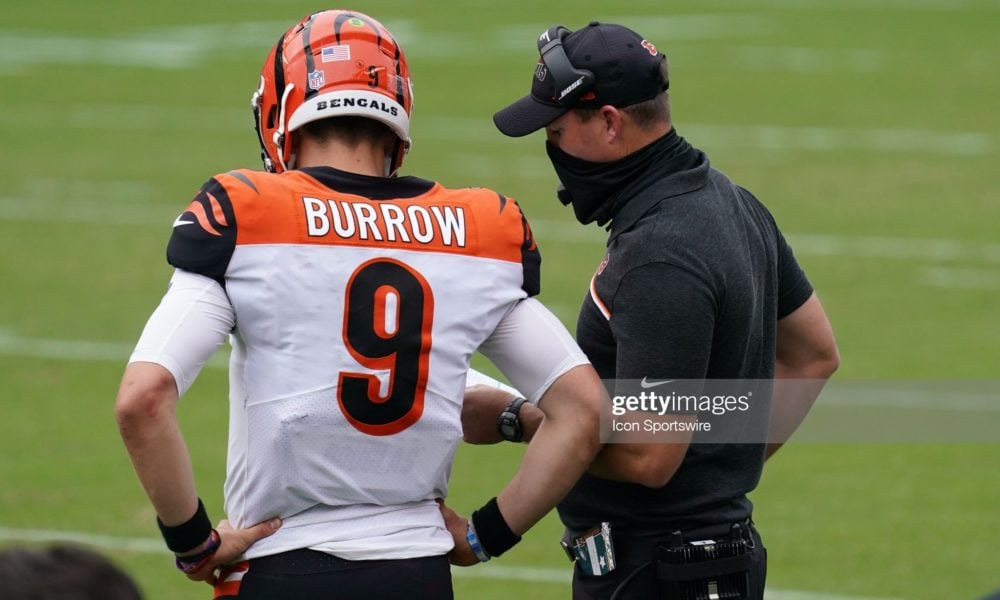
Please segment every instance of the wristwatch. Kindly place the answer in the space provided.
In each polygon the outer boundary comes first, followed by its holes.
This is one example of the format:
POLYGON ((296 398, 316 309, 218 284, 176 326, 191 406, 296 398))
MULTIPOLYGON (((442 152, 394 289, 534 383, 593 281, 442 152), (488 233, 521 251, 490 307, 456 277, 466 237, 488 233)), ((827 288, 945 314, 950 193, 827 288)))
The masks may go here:
POLYGON ((497 419, 497 425, 500 435, 506 440, 512 442, 520 442, 523 438, 523 432, 519 416, 520 409, 527 399, 518 397, 511 401, 497 419))

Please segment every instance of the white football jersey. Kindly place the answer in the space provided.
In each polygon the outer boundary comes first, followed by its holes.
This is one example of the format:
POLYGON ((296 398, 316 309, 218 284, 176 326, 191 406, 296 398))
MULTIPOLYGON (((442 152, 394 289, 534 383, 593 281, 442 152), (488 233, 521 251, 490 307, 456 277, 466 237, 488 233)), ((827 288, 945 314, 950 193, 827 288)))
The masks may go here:
MULTIPOLYGON (((217 176, 207 183, 176 222, 167 257, 176 268, 218 281, 233 311, 219 331, 234 323, 231 333, 229 453, 224 497, 228 519, 239 528, 280 515, 283 528, 251 547, 247 559, 308 546, 349 559, 391 559, 444 554, 453 546, 434 499, 446 497, 450 467, 461 436, 461 406, 471 355, 487 341, 514 306, 538 291, 539 254, 518 204, 488 189, 449 190, 433 182, 410 177, 383 179, 350 174, 328 168, 309 168, 277 175, 243 170, 217 176)), ((148 327, 131 361, 152 360, 172 370, 182 393, 198 368, 177 367, 185 358, 172 358, 148 327)), ((546 385, 563 371, 585 361, 573 343, 553 358, 546 385)), ((178 317, 179 327, 196 322, 189 315, 178 317)), ((175 286, 189 285, 175 277, 175 286)))

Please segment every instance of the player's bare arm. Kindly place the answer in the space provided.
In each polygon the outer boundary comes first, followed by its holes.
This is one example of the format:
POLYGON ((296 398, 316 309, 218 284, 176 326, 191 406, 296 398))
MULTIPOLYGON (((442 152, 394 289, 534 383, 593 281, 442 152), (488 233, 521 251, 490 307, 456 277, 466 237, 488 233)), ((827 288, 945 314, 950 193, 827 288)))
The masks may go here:
MULTIPOLYGON (((202 510, 196 490, 191 463, 176 417, 177 387, 173 376, 167 369, 155 363, 135 362, 126 368, 115 404, 115 414, 121 435, 138 477, 156 511, 160 523, 166 528, 181 528, 202 510)), ((252 527, 241 529, 233 528, 224 519, 207 538, 187 548, 174 546, 180 564, 205 553, 204 560, 188 562, 199 567, 185 573, 190 579, 215 584, 215 568, 238 558, 257 540, 272 534, 280 527, 280 519, 273 519, 252 527)))

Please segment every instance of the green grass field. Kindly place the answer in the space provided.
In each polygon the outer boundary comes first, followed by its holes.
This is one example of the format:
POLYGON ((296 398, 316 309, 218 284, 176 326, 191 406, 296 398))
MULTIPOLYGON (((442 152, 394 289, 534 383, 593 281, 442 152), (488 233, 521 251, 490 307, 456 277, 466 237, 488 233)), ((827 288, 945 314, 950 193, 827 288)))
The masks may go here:
MULTIPOLYGON (((527 91, 535 59, 534 36, 553 22, 576 28, 595 18, 635 27, 670 57, 674 119, 679 132, 771 207, 821 295, 837 332, 843 359, 839 380, 997 379, 1000 362, 1000 197, 996 178, 1000 155, 998 0, 712 0, 614 2, 373 2, 355 4, 395 31, 409 57, 415 87, 414 146, 403 170, 454 186, 489 186, 518 199, 534 224, 544 259, 542 299, 570 326, 603 246, 603 231, 582 229, 554 199, 555 181, 538 134, 517 141, 501 137, 489 121, 493 111, 527 91)), ((163 255, 171 221, 207 177, 232 168, 260 166, 248 104, 266 51, 282 31, 319 4, 259 0, 155 3, 42 1, 5 4, 0 27, 0 404, 0 546, 81 535, 134 574, 151 600, 209 597, 209 591, 174 573, 113 424, 112 404, 125 359, 170 276, 163 255)), ((970 599, 1000 587, 1000 444, 995 442, 791 444, 769 464, 753 500, 768 550, 770 599, 970 599)), ((560 527, 550 516, 500 561, 455 573, 458 598, 567 598, 569 568, 556 543, 560 527)), ((182 403, 181 417, 209 512, 220 518, 227 413, 225 370, 210 367, 182 403)), ((466 513, 495 493, 517 465, 518 447, 461 448, 452 481, 451 505, 466 513)), ((996 408, 985 407, 982 418, 996 418, 996 408)))

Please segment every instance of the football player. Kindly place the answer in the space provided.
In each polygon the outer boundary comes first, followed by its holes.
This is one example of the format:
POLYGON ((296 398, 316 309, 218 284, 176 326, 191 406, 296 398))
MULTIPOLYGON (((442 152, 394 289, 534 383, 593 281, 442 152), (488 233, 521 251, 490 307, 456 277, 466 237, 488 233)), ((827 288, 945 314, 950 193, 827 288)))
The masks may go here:
POLYGON ((503 554, 567 493, 598 451, 598 412, 606 394, 594 370, 560 322, 533 297, 539 292, 539 251, 517 202, 489 189, 449 189, 436 182, 397 174, 408 149, 413 96, 406 58, 392 34, 375 19, 358 12, 327 10, 306 17, 281 36, 266 59, 252 105, 265 171, 235 170, 210 178, 174 223, 166 257, 175 270, 168 290, 149 320, 126 369, 116 403, 116 417, 134 468, 157 514, 159 527, 180 568, 191 579, 213 583, 217 598, 324 598, 333 589, 346 598, 452 597, 449 561, 466 566, 503 554), (471 357, 478 349, 546 416, 512 480, 467 521, 443 505, 454 455, 462 436, 460 415, 471 357), (228 340, 231 344, 229 441, 224 520, 214 529, 197 492, 190 460, 176 416, 176 406, 210 356, 228 340))

